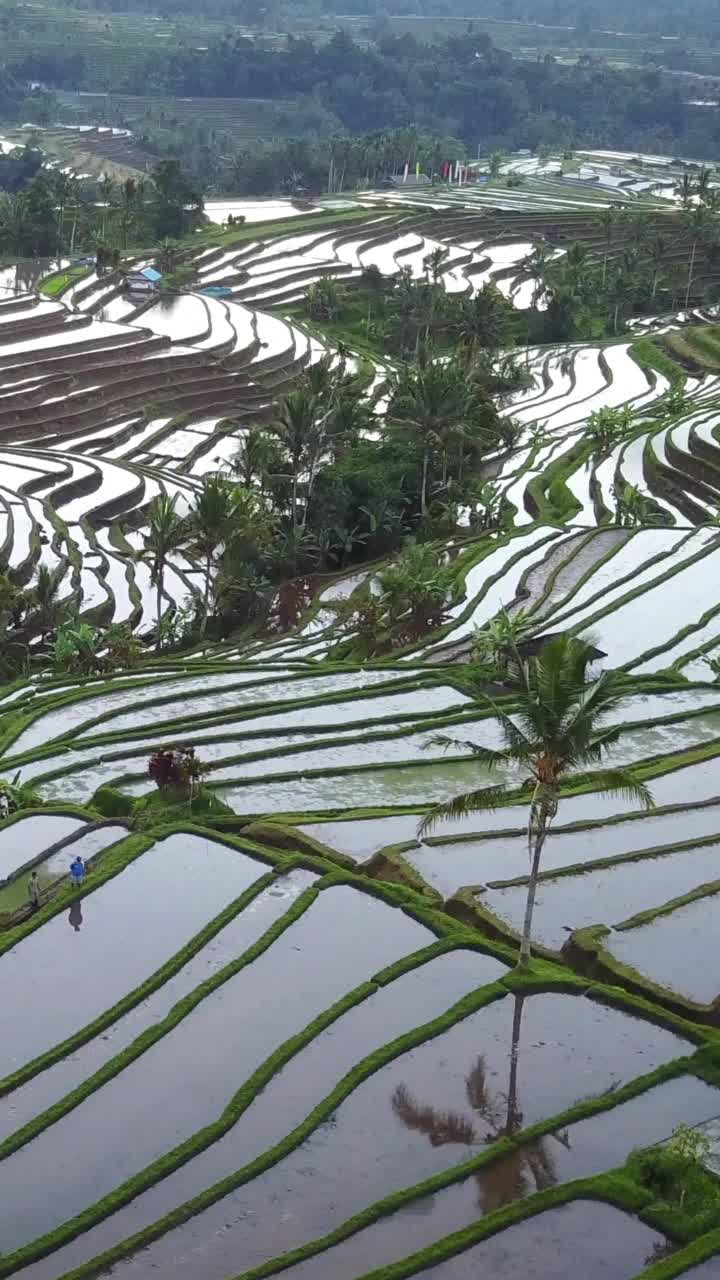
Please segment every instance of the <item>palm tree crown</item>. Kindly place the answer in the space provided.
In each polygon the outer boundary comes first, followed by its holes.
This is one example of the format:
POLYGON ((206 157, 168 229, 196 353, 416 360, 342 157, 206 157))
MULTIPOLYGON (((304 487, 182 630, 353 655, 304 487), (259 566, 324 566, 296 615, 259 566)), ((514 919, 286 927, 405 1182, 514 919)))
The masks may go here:
POLYGON ((207 626, 210 586, 213 562, 221 546, 228 540, 232 526, 234 502, 234 486, 225 477, 209 475, 204 478, 188 522, 188 533, 191 546, 202 558, 204 565, 204 584, 202 628, 203 634, 207 626))
POLYGON ((170 497, 165 492, 153 498, 148 509, 148 531, 145 537, 145 548, 151 560, 151 576, 156 588, 157 639, 156 646, 158 653, 162 645, 161 629, 162 601, 165 569, 170 554, 187 544, 188 528, 186 520, 176 509, 177 495, 170 497))
MULTIPOLYGON (((654 804, 649 790, 630 770, 620 767, 597 769, 606 751, 619 739, 620 727, 602 724, 627 694, 621 673, 605 672, 595 681, 588 679, 588 668, 596 653, 590 641, 562 634, 549 640, 534 659, 525 661, 515 652, 518 675, 517 704, 512 716, 486 697, 500 723, 506 745, 497 751, 466 742, 458 744, 451 739, 438 739, 442 744, 468 747, 487 770, 520 768, 527 774, 523 785, 531 791, 528 836, 531 869, 528 885, 528 898, 519 963, 528 962, 533 909, 542 849, 559 802, 561 785, 580 778, 590 768, 593 789, 622 795, 649 808, 654 804)), ((418 830, 425 834, 441 819, 455 819, 508 802, 511 794, 503 784, 466 793, 430 810, 418 830)))

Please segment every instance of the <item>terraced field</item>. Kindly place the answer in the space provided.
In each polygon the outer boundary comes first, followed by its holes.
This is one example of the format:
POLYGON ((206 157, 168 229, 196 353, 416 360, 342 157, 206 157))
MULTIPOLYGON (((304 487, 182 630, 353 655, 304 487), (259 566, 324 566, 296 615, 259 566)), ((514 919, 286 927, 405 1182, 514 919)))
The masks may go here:
MULTIPOLYGON (((353 594, 367 570, 329 577, 294 630, 273 640, 259 636, 145 664, 133 674, 81 679, 37 676, 0 690, 0 773, 32 783, 45 804, 0 826, 0 976, 4 977, 0 1138, 1 1275, 37 1280, 148 1276, 212 1280, 397 1280, 401 1277, 554 1276, 581 1268, 593 1280, 718 1275, 720 1239, 716 1221, 688 1219, 640 1182, 631 1152, 666 1139, 679 1124, 704 1127, 717 1150, 720 1073, 720 979, 715 961, 720 833, 720 691, 704 661, 720 647, 718 386, 714 373, 687 375, 644 335, 634 341, 528 351, 529 385, 501 407, 523 427, 515 447, 494 468, 512 518, 502 532, 479 537, 462 528, 453 541, 454 587, 445 626, 389 658, 360 665, 337 660, 334 600, 353 594), (505 607, 526 612, 528 637, 591 630, 606 666, 628 673, 610 764, 632 766, 651 788, 656 807, 644 814, 586 783, 564 794, 546 849, 535 917, 536 957, 527 972, 514 970, 527 882, 527 802, 512 791, 506 805, 417 836, 427 806, 490 780, 469 746, 450 753, 435 739, 445 729, 486 748, 501 741, 496 713, 469 698, 465 674, 472 634, 505 607), (138 825, 154 749, 189 744, 209 766, 205 794, 225 802, 212 813, 192 805, 162 826, 138 825), (593 409, 631 408, 629 436, 607 452, 593 451, 585 426, 593 409), (622 482, 643 485, 654 517, 630 528, 614 522, 622 482), (37 867, 45 897, 34 915, 20 908, 30 866, 37 867), (67 883, 68 866, 79 851, 90 868, 80 892, 67 883)), ((322 274, 351 276, 373 261, 385 272, 421 265, 435 244, 450 245, 445 285, 469 291, 494 275, 519 307, 527 302, 522 262, 539 228, 465 212, 378 211, 359 224, 298 215, 297 228, 200 251, 200 283, 230 288, 227 299, 195 291, 133 309, 112 276, 86 278, 56 303, 21 294, 0 304, 2 551, 27 580, 46 556, 89 614, 150 623, 149 571, 138 550, 147 501, 160 490, 186 495, 228 446, 226 420, 257 422, 324 346, 282 317, 283 307, 322 274)), ((196 565, 179 558, 168 576, 168 609, 199 586, 196 565)), ((367 384, 382 411, 382 377, 367 384)), ((697 341, 679 319, 670 334, 697 341)))
MULTIPOLYGON (((508 219, 459 210, 443 215, 378 211, 347 220, 347 213, 307 213, 281 202, 265 202, 246 211, 261 220, 256 237, 197 251, 198 287, 193 294, 170 294, 140 305, 125 293, 119 275, 86 276, 54 300, 11 291, 15 274, 0 304, 0 551, 20 580, 28 582, 41 562, 59 572, 64 597, 74 596, 90 619, 126 621, 146 630, 152 613, 149 571, 141 558, 143 512, 157 492, 177 493, 181 507, 204 473, 230 462, 243 428, 271 417, 280 396, 302 369, 325 353, 326 345, 282 317, 282 307, 301 299, 309 284, 326 277, 350 279, 372 264, 387 276, 404 269, 423 277, 428 256, 438 247, 449 250, 440 275, 448 291, 470 293, 490 279, 520 308, 531 303, 535 284, 521 265, 545 227, 534 215, 508 219), (273 218, 281 227, 291 213, 299 231, 270 235, 273 218)), ((499 480, 516 509, 516 525, 531 522, 530 494, 549 458, 560 462, 577 444, 588 409, 628 401, 649 412, 666 384, 636 366, 626 344, 611 348, 529 353, 536 383, 507 411, 529 427, 544 422, 544 436, 508 457, 499 480)), ((597 472, 583 470, 566 481, 580 507, 578 523, 591 525, 610 511, 612 479, 604 462, 597 472)), ((167 604, 169 610, 198 590, 197 565, 177 556, 168 575, 167 604)), ((680 523, 702 518, 712 499, 705 485, 689 480, 672 508, 680 523)), ((685 466, 676 449, 676 428, 657 467, 669 484, 685 466)), ((592 248, 593 222, 557 214, 565 237, 585 235, 592 248)), ((617 463, 624 474, 640 466, 639 443, 617 463)), ((381 408, 383 371, 367 383, 381 408)), ((646 450, 659 449, 662 434, 653 433, 646 450)), ((704 385, 697 396, 704 413, 708 392, 704 385)))

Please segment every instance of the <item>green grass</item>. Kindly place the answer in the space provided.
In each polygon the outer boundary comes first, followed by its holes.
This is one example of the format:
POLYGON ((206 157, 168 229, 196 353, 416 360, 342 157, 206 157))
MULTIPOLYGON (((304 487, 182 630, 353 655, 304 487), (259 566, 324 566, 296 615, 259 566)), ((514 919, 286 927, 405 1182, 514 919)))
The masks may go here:
POLYGON ((46 276, 39 283, 38 288, 40 292, 49 297, 55 297, 59 295, 72 285, 91 273, 89 267, 73 267, 63 271, 46 276))
POLYGON ((682 387, 686 380, 685 372, 658 341, 649 337, 643 337, 633 342, 630 348, 630 354, 643 369, 660 374, 666 378, 672 387, 682 387))
POLYGON ((691 326, 665 335, 662 341, 665 349, 669 356, 700 370, 707 369, 714 372, 720 367, 720 326, 712 326, 706 332, 698 327, 691 326))

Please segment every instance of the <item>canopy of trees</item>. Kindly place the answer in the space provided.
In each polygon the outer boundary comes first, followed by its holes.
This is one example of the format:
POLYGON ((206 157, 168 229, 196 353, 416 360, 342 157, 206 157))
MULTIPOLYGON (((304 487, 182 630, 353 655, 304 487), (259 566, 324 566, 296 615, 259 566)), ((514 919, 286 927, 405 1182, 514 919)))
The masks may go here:
MULTIPOLYGON (((469 31, 432 45, 417 42, 412 36, 382 35, 373 43, 356 43, 342 30, 320 45, 304 37, 289 36, 285 47, 230 32, 206 48, 154 49, 147 59, 129 62, 124 76, 113 86, 116 92, 207 97, 234 97, 311 103, 352 133, 416 126, 462 139, 468 146, 530 146, 572 143, 574 139, 633 148, 689 149, 709 156, 715 145, 716 111, 698 112, 684 102, 682 91, 654 70, 615 70, 586 56, 569 66, 550 57, 520 61, 494 46, 487 34, 469 31)), ((51 57, 43 53, 41 70, 47 83, 67 84, 68 64, 64 53, 54 74, 51 57)), ((23 74, 33 74, 32 58, 23 60, 23 74)))

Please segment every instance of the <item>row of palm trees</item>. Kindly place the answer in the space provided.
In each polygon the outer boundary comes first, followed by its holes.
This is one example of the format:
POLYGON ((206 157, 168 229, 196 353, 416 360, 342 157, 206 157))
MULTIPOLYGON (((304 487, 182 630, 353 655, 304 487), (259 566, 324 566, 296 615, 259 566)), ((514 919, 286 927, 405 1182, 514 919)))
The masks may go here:
MULTIPOLYGON (((239 560, 238 549, 283 539, 294 548, 332 546, 323 537, 326 512, 314 502, 315 485, 323 469, 345 460, 352 478, 353 447, 382 426, 374 416, 358 381, 341 360, 336 367, 328 356, 307 370, 299 386, 287 394, 268 428, 244 432, 233 465, 233 476, 205 476, 190 513, 180 512, 176 498, 161 494, 150 504, 145 547, 156 591, 157 643, 160 647, 165 575, 170 558, 180 550, 189 550, 203 565, 203 589, 200 631, 206 630, 212 602, 227 585, 228 567, 239 560)), ((474 362, 465 351, 448 360, 435 360, 423 354, 416 365, 404 366, 390 378, 388 412, 380 433, 398 457, 419 456, 418 517, 421 522, 428 517, 431 497, 448 494, 450 485, 461 487, 470 461, 498 447, 511 445, 515 437, 512 422, 499 416, 486 389, 486 365, 474 362)), ((352 547, 364 543, 359 530, 335 530, 335 539, 352 547)), ((376 528, 383 514, 366 510, 369 529, 376 528)), ((368 462, 361 450, 357 463, 359 472, 368 462)))
POLYGON ((148 525, 144 540, 146 555, 150 562, 152 579, 156 592, 156 651, 163 647, 163 602, 166 571, 175 553, 186 551, 199 560, 202 567, 203 583, 199 629, 201 635, 205 633, 210 613, 214 571, 221 551, 261 537, 263 529, 268 533, 266 516, 260 495, 222 475, 209 475, 204 478, 189 514, 179 511, 177 496, 163 493, 155 497, 148 508, 148 525))
POLYGON ((674 311, 680 301, 687 310, 695 284, 698 254, 702 250, 709 265, 720 261, 720 215, 714 203, 699 203, 676 215, 668 214, 664 228, 660 229, 637 210, 629 210, 626 206, 610 207, 599 214, 598 221, 604 235, 601 256, 580 242, 572 243, 565 254, 560 255, 549 245, 541 243, 523 260, 522 267, 536 282, 533 298, 535 306, 543 299, 572 315, 578 328, 582 328, 582 314, 593 315, 601 303, 606 310, 608 327, 613 334, 619 331, 621 320, 639 304, 645 307, 654 304, 661 293, 665 295, 674 311))

